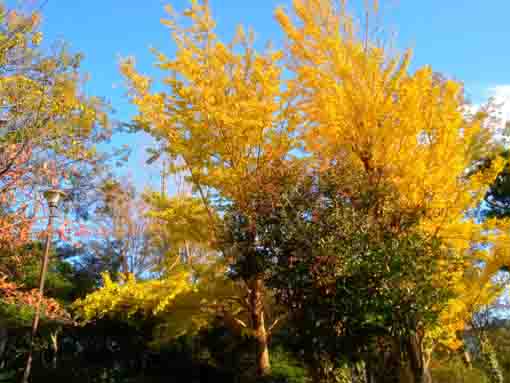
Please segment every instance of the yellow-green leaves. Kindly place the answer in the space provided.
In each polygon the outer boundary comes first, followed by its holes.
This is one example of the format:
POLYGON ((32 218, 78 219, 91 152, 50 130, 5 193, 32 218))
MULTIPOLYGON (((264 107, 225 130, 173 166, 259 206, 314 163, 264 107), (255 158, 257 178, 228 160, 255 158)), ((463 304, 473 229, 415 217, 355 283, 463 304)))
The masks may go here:
POLYGON ((206 245, 214 236, 212 229, 214 222, 209 222, 210 218, 208 214, 207 210, 202 201, 198 198, 182 195, 168 198, 162 196, 158 193, 149 193, 144 196, 151 208, 148 214, 155 226, 160 226, 167 233, 171 236, 170 243, 175 246, 182 246, 186 242, 196 245, 206 245))
POLYGON ((72 304, 77 317, 84 323, 105 317, 112 317, 129 320, 136 314, 158 319, 160 324, 156 329, 156 339, 155 343, 159 344, 186 334, 192 334, 204 327, 208 326, 219 317, 223 317, 227 323, 233 326, 238 322, 242 323, 239 318, 243 313, 242 289, 225 275, 225 267, 220 263, 213 263, 206 266, 198 276, 196 282, 192 283, 191 273, 182 266, 178 266, 161 279, 137 280, 131 275, 122 277, 120 281, 114 282, 108 274, 103 274, 103 287, 72 304))
POLYGON ((172 305, 176 298, 183 294, 192 290, 192 287, 189 273, 183 270, 179 270, 166 279, 160 280, 138 281, 131 275, 124 277, 122 281, 114 283, 108 274, 103 274, 103 278, 104 286, 100 289, 81 300, 74 302, 74 308, 79 310, 78 315, 82 320, 87 321, 108 316, 118 316, 122 318, 128 318, 137 313, 141 313, 147 315, 156 315, 165 310, 171 310, 172 305))

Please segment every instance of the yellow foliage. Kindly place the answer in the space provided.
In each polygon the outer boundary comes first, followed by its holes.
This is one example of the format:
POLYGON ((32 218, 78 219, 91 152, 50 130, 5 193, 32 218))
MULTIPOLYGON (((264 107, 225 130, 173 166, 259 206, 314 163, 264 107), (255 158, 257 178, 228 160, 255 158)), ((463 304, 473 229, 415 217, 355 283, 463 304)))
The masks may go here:
POLYGON ((259 54, 253 47, 253 35, 240 29, 232 42, 222 43, 214 33, 215 24, 208 7, 193 1, 190 9, 182 14, 189 23, 180 24, 173 10, 168 6, 169 20, 162 21, 171 30, 176 49, 173 59, 154 51, 159 67, 168 74, 164 81, 167 92, 152 92, 151 79, 135 71, 133 59, 121 63, 121 72, 127 80, 132 103, 138 107, 137 121, 152 135, 163 142, 163 150, 176 161, 175 172, 187 172, 190 181, 199 191, 206 207, 210 199, 203 189, 210 189, 249 212, 251 192, 277 193, 278 183, 272 182, 274 175, 294 161, 291 155, 300 150, 300 159, 307 164, 307 170, 341 167, 346 183, 354 178, 351 174, 363 174, 371 186, 381 184, 394 186, 400 211, 422 212, 419 228, 423 234, 440 239, 446 249, 441 272, 434 274, 435 284, 451 282, 456 294, 441 315, 441 325, 429 330, 429 339, 458 347, 457 331, 463 328, 476 308, 491 301, 500 291, 490 278, 505 261, 497 241, 508 231, 508 222, 492 221, 481 224, 467 215, 478 205, 504 164, 503 160, 494 160, 487 169, 477 169, 475 149, 487 152, 490 148, 486 141, 479 142, 485 135, 484 114, 468 117, 464 114, 462 87, 458 82, 439 78, 428 65, 413 72, 409 70, 411 51, 392 56, 382 47, 358 35, 355 20, 332 0, 294 0, 292 15, 279 8, 275 15, 286 36, 286 52, 271 50, 259 54), (494 243, 484 254, 472 250, 481 243, 494 243), (482 274, 477 272, 476 261, 481 259, 487 264, 482 274), (282 80, 284 69, 292 76, 288 81, 282 80))
MULTIPOLYGON (((147 214, 154 224, 154 231, 165 231, 170 237, 169 242, 174 246, 183 246, 186 242, 197 245, 201 244, 207 246, 208 242, 214 237, 206 208, 200 199, 191 196, 179 195, 167 198, 158 193, 145 193, 145 200, 150 204, 151 208, 147 214)), ((220 219, 216 216, 215 219, 220 219)))
POLYGON ((131 274, 123 280, 119 282, 114 282, 108 273, 103 273, 103 282, 104 284, 102 288, 88 295, 83 299, 78 300, 73 304, 74 308, 79 310, 79 316, 82 320, 87 321, 108 316, 117 316, 128 318, 137 313, 141 313, 145 315, 156 315, 161 312, 166 310, 170 310, 176 298, 180 295, 192 290, 192 288, 189 271, 180 270, 179 272, 175 272, 169 277, 162 280, 157 280, 137 281, 131 274))
POLYGON ((171 59, 155 51, 158 66, 169 74, 163 81, 169 92, 152 93, 150 89, 151 81, 148 77, 138 74, 134 68, 133 60, 125 60, 121 65, 121 73, 127 78, 132 103, 138 107, 139 114, 137 118, 152 136, 163 139, 165 143, 164 148, 171 157, 179 160, 182 165, 174 167, 176 172, 186 171, 193 185, 218 191, 222 197, 248 204, 250 190, 257 190, 263 187, 264 172, 273 172, 272 165, 285 157, 293 147, 292 133, 294 125, 288 113, 288 101, 282 89, 282 67, 279 63, 282 53, 271 49, 261 53, 254 51, 252 34, 245 34, 241 27, 231 43, 222 43, 214 33, 214 24, 208 7, 193 2, 191 8, 183 13, 183 17, 189 20, 190 26, 180 25, 172 10, 168 8, 170 20, 163 21, 170 28, 176 48, 175 57, 171 59))
POLYGON ((137 280, 131 274, 126 277, 122 275, 120 281, 114 283, 108 273, 103 274, 103 287, 72 304, 78 318, 84 323, 105 317, 113 317, 128 320, 136 314, 140 314, 147 317, 154 317, 160 319, 160 324, 156 329, 156 345, 160 344, 185 334, 192 334, 209 325, 219 317, 223 317, 227 325, 235 326, 242 322, 237 318, 244 313, 242 291, 237 284, 225 275, 225 266, 220 262, 210 264, 196 276, 193 284, 191 274, 184 266, 178 266, 161 279, 137 280))
POLYGON ((397 191, 399 210, 423 212, 419 227, 424 234, 441 239, 447 249, 441 272, 434 275, 435 283, 444 284, 448 274, 456 295, 441 314, 441 325, 429 331, 429 337, 455 348, 461 343, 456 336, 477 309, 495 299, 501 292, 501 286, 495 285, 492 276, 507 262, 497 241, 508 234, 508 223, 495 220, 481 224, 467 215, 478 206, 493 181, 505 164, 503 160, 495 159, 488 169, 476 169, 476 154, 473 147, 486 152, 491 149, 487 142, 477 142, 484 134, 484 113, 469 117, 464 114, 462 87, 460 83, 440 78, 427 66, 410 73, 409 66, 411 54, 408 50, 401 56, 388 54, 383 48, 359 36, 355 23, 343 7, 335 8, 333 1, 313 0, 294 0, 292 15, 279 8, 275 16, 286 35, 289 59, 286 65, 294 76, 288 85, 296 100, 295 107, 301 112, 298 133, 313 168, 341 167, 347 183, 350 174, 365 174, 370 185, 391 184, 397 191), (472 250, 481 244, 492 244, 483 255, 472 250), (476 261, 485 261, 483 271, 477 272, 476 261))
POLYGON ((103 102, 98 99, 85 96, 80 87, 82 82, 77 70, 81 56, 69 54, 64 48, 50 56, 43 56, 37 47, 42 43, 43 35, 37 28, 40 17, 36 14, 26 16, 12 11, 4 13, 4 9, 0 17, 0 67, 2 71, 0 78, 0 104, 2 108, 2 120, 7 122, 8 134, 4 134, 0 141, 0 145, 30 141, 29 147, 37 147, 55 151, 57 155, 62 154, 69 158, 78 159, 87 159, 94 155, 91 141, 100 141, 94 127, 101 126, 102 134, 107 135, 108 122, 103 102), (18 31, 13 38, 11 30, 18 31))

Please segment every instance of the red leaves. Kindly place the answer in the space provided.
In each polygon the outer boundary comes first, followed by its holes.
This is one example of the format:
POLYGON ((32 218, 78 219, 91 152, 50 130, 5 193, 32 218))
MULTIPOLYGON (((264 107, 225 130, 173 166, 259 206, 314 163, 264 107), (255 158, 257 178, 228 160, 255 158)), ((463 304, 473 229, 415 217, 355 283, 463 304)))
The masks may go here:
POLYGON ((29 234, 33 223, 33 219, 29 215, 26 202, 24 203, 26 187, 25 187, 28 162, 31 155, 31 149, 29 146, 12 144, 7 146, 5 150, 0 150, 0 204, 9 206, 13 210, 6 214, 0 215, 0 247, 10 248, 23 245, 29 238, 29 234))
POLYGON ((65 241, 67 240, 66 231, 66 226, 67 225, 63 224, 56 229, 56 233, 58 236, 60 240, 65 241))
MULTIPOLYGON (((24 291, 16 284, 12 282, 8 282, 5 276, 0 275, 0 299, 7 303, 22 306, 30 306, 35 308, 37 304, 39 296, 39 293, 37 289, 33 289, 24 291)), ((41 305, 42 314, 49 319, 56 320, 70 320, 70 316, 60 304, 55 300, 51 298, 42 298, 41 305)))

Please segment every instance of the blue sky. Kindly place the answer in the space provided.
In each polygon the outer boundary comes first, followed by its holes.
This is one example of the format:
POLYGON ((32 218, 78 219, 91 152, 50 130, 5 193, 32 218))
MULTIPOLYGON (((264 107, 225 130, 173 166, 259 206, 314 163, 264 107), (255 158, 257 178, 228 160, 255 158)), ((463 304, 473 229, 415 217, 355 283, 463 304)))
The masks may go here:
MULTIPOLYGON (((395 33, 397 48, 401 50, 409 47, 413 49, 413 68, 429 64, 437 71, 444 73, 464 82, 469 96, 473 102, 479 103, 491 95, 510 96, 509 48, 510 30, 507 19, 510 12, 510 1, 506 0, 429 0, 425 1, 409 0, 380 0, 382 7, 382 20, 386 29, 395 33)), ((135 56, 139 70, 147 74, 158 75, 147 47, 153 46, 171 55, 172 47, 168 31, 158 22, 164 16, 163 5, 169 3, 176 9, 181 9, 188 4, 187 0, 166 1, 162 0, 48 0, 43 10, 43 23, 42 28, 46 41, 62 39, 69 43, 72 50, 84 53, 83 69, 91 76, 86 88, 88 93, 105 97, 116 111, 115 118, 128 121, 135 111, 128 103, 118 69, 119 57, 135 56)), ((239 23, 253 27, 257 33, 258 41, 262 43, 269 39, 277 43, 281 35, 277 25, 272 16, 274 8, 279 5, 288 5, 289 0, 210 0, 219 29, 219 34, 228 38, 239 23)), ((146 185, 158 186, 158 167, 143 167, 145 148, 151 143, 148 138, 140 136, 116 137, 114 143, 118 145, 126 143, 132 145, 133 151, 128 170, 138 187, 142 188, 146 185)), ((355 6, 362 4, 364 0, 350 0, 355 6)))

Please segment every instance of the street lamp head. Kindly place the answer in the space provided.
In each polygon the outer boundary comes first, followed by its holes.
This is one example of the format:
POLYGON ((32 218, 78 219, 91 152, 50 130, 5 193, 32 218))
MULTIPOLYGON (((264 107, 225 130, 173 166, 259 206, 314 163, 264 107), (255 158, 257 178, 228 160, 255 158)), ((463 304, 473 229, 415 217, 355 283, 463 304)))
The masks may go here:
POLYGON ((47 201, 50 208, 57 208, 59 202, 61 198, 65 196, 65 194, 63 191, 56 189, 49 189, 44 192, 44 196, 47 201))

